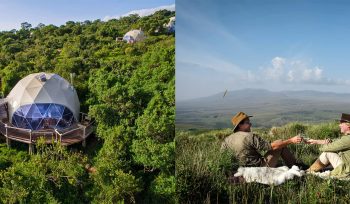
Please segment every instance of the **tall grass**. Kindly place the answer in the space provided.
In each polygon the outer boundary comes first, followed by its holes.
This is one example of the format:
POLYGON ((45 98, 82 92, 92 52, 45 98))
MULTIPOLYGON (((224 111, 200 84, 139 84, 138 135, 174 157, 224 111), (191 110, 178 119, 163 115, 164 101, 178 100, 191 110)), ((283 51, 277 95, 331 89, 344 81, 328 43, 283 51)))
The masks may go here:
MULTIPOLYGON (((229 181, 229 177, 238 169, 238 163, 230 151, 222 151, 220 148, 222 140, 232 132, 227 129, 225 130, 219 130, 203 132, 177 132, 176 139, 176 191, 178 203, 350 203, 350 183, 336 179, 326 180, 310 175, 290 180, 283 184, 278 186, 272 186, 255 183, 244 183, 234 184, 229 181)), ((266 129, 255 129, 254 131, 264 138, 271 141, 278 139, 286 139, 299 133, 303 133, 309 137, 314 139, 335 138, 339 136, 339 131, 336 123, 326 123, 315 125, 308 125, 297 123, 291 123, 281 127, 275 127, 275 134, 271 134, 271 131, 266 129)), ((310 165, 318 157, 320 153, 317 145, 298 144, 289 146, 290 150, 295 154, 298 159, 310 165)))
POLYGON ((238 163, 231 160, 234 158, 230 152, 226 151, 222 152, 220 149, 220 141, 216 135, 212 132, 196 135, 189 135, 191 134, 181 132, 176 136, 176 188, 179 203, 201 203, 215 195, 219 195, 227 200, 228 196, 227 191, 227 181, 226 183, 227 174, 234 168, 238 168, 231 165, 238 163))

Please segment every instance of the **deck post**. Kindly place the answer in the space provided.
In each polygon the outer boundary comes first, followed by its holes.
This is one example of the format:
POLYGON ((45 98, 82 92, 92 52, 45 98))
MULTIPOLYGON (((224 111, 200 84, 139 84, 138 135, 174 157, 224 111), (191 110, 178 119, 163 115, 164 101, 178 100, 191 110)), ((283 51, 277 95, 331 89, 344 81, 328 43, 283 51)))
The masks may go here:
POLYGON ((85 149, 86 147, 86 140, 85 138, 82 142, 82 145, 85 149))
POLYGON ((8 107, 8 103, 5 103, 5 107, 6 111, 7 119, 9 122, 9 114, 8 107))
POLYGON ((31 143, 29 143, 29 154, 32 155, 33 153, 33 144, 31 143))
POLYGON ((55 142, 57 143, 58 142, 57 133, 57 129, 54 129, 55 135, 55 142))
POLYGON ((85 149, 86 146, 86 135, 85 137, 86 131, 86 126, 83 126, 83 135, 84 141, 83 139, 82 145, 85 149))
POLYGON ((8 126, 9 125, 5 124, 5 134, 7 146, 9 149, 11 146, 11 142, 8 136, 8 126))
POLYGON ((33 150, 32 137, 32 130, 30 130, 30 136, 29 149, 29 154, 33 154, 33 150))

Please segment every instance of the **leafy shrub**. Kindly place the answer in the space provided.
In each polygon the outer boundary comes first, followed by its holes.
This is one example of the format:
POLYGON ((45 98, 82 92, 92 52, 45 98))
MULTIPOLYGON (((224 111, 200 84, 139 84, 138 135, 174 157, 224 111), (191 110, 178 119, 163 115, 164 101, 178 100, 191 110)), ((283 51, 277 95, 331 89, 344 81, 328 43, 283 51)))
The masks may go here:
POLYGON ((18 203, 22 202, 27 203, 44 203, 48 202, 55 203, 63 202, 67 203, 72 202, 77 203, 86 202, 86 197, 79 195, 86 182, 86 174, 85 169, 86 161, 86 157, 78 153, 70 153, 58 144, 58 145, 47 146, 39 142, 38 147, 38 152, 25 161, 18 161, 12 164, 9 168, 0 171, 0 200, 4 203, 18 203))
POLYGON ((97 148, 87 152, 94 152, 89 161, 84 156, 58 148, 38 146, 38 154, 26 157, 20 153, 0 147, 0 167, 2 179, 0 183, 0 203, 86 203, 92 201, 97 203, 136 202, 145 203, 144 198, 157 197, 173 202, 174 184, 174 153, 175 87, 175 36, 160 32, 152 36, 157 28, 174 16, 175 12, 159 11, 152 15, 144 17, 133 15, 108 21, 101 20, 78 22, 70 21, 59 27, 52 25, 23 29, 16 31, 6 31, 0 32, 0 72, 0 91, 6 95, 22 77, 35 72, 47 72, 56 73, 67 79, 74 73, 74 82, 81 104, 81 109, 96 120, 96 135, 99 144, 97 148), (120 37, 129 30, 140 27, 148 33, 145 41, 132 44, 114 41, 116 37, 120 37), (91 165, 94 172, 87 175, 84 163, 91 165), (149 167, 154 171, 143 171, 149 167), (14 186, 11 182, 17 182, 14 186), (141 141, 142 145, 136 144, 141 141))

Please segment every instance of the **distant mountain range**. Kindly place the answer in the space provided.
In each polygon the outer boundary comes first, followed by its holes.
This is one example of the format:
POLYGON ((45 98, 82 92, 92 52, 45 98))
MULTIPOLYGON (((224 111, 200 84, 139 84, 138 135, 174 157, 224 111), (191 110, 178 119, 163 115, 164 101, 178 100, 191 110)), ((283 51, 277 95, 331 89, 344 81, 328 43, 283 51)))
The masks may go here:
POLYGON ((262 89, 242 89, 244 90, 229 91, 225 94, 222 92, 211 96, 183 101, 176 101, 176 128, 181 129, 202 129, 223 128, 232 127, 230 120, 233 115, 238 111, 242 111, 254 116, 252 120, 254 127, 267 127, 283 125, 289 122, 296 121, 312 123, 331 121, 339 118, 342 112, 350 113, 350 94, 343 94, 330 92, 308 91, 310 90, 300 91, 285 91, 275 92, 262 89))

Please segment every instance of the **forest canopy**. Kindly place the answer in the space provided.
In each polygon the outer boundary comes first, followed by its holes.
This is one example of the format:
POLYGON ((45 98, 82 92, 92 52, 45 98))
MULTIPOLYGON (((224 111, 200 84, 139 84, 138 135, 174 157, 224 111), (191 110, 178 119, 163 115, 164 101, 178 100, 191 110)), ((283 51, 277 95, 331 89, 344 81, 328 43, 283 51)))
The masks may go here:
MULTIPOLYGON (((175 130, 174 126, 175 116, 175 33, 169 33, 164 26, 176 12, 163 10, 142 18, 137 15, 132 15, 104 22, 100 20, 79 22, 69 21, 60 26, 40 24, 34 28, 28 21, 21 24, 21 29, 0 32, 0 95, 6 96, 20 79, 32 73, 43 72, 56 73, 69 81, 74 76, 73 83, 79 96, 82 112, 88 113, 96 122, 95 140, 91 140, 86 149, 76 147, 64 148, 59 145, 48 146, 39 142, 34 155, 28 155, 19 145, 9 149, 4 144, 0 144, 0 203, 109 203, 124 202, 171 203, 175 202, 175 180, 174 175, 175 167, 175 130), (147 37, 143 42, 131 43, 116 40, 132 29, 141 29, 147 37)), ((0 136, 0 141, 4 143, 4 137, 0 136)))

